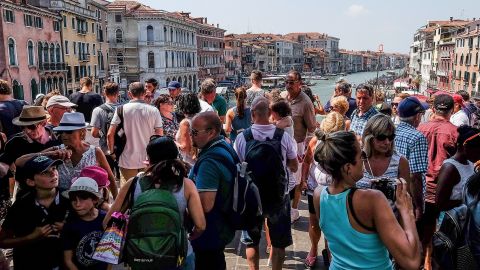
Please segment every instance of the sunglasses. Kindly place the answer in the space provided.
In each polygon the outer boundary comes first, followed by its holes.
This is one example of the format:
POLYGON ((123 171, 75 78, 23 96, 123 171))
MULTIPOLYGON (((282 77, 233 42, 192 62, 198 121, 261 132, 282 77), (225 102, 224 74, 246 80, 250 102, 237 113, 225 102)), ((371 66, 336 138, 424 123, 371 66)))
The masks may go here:
POLYGON ((26 126, 25 127, 26 129, 31 130, 36 130, 40 124, 34 124, 26 126))
POLYGON ((389 141, 393 141, 395 138, 395 134, 389 135, 380 134, 374 137, 379 141, 386 141, 384 140, 389 139, 389 141))
POLYGON ((399 103, 391 103, 392 107, 394 106, 398 106, 399 103))
POLYGON ((66 134, 71 134, 75 131, 73 130, 70 130, 66 131, 56 131, 56 133, 60 135, 61 134, 65 133, 66 134))
POLYGON ((287 84, 293 84, 299 81, 297 80, 288 80, 284 82, 287 84))
POLYGON ((191 129, 190 131, 190 135, 192 136, 196 136, 201 132, 205 132, 210 130, 213 128, 208 128, 206 129, 201 130, 191 129))

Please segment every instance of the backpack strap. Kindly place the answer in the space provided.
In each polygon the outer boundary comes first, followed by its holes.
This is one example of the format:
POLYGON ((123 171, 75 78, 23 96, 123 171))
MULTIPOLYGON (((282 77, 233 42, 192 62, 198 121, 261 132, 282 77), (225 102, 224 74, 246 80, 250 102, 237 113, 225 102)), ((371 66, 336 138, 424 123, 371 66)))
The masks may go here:
POLYGON ((359 219, 354 210, 353 205, 353 195, 357 189, 357 188, 354 187, 350 189, 348 196, 348 207, 350 210, 350 212, 355 221, 364 229, 368 231, 376 232, 376 231, 375 227, 370 227, 363 224, 359 219))
POLYGON ((103 104, 99 107, 106 112, 109 113, 113 113, 115 112, 113 108, 110 107, 104 103, 105 104, 103 104))
POLYGON ((281 141, 284 133, 284 130, 279 128, 276 128, 273 136, 272 140, 279 141, 281 141))
MULTIPOLYGON (((208 158, 214 159, 222 164, 228 165, 225 162, 225 158, 222 156, 218 154, 213 152, 214 153, 207 153, 199 157, 199 158, 195 163, 194 167, 193 168, 193 174, 196 175, 201 162, 208 158)), ((233 166, 228 166, 226 167, 231 167, 233 168, 229 168, 234 175, 236 171, 236 164, 240 162, 238 156, 235 151, 228 146, 222 142, 221 142, 212 146, 212 148, 216 147, 220 147, 225 150, 230 154, 234 161, 234 162, 233 166)))
POLYGON ((252 140, 254 140, 253 134, 251 129, 250 127, 246 129, 244 129, 243 134, 243 135, 245 139, 246 143, 252 140))
POLYGON ((125 196, 125 198, 120 209, 121 209, 120 212, 124 213, 131 209, 133 205, 135 192, 136 186, 139 179, 139 177, 137 176, 135 176, 125 196))
POLYGON ((121 105, 117 107, 116 110, 119 117, 121 121, 120 125, 123 126, 124 119, 123 110, 123 105, 121 105))

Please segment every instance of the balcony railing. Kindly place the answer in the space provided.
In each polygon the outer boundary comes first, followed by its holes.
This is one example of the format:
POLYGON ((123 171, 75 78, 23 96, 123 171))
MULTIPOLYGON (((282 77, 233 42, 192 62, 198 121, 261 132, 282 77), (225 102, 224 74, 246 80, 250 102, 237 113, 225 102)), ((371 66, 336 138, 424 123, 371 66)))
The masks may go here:
POLYGON ((77 29, 77 34, 84 35, 86 35, 87 32, 86 29, 77 29))
POLYGON ((65 63, 61 62, 63 63, 39 63, 39 69, 40 71, 44 71, 55 72, 62 71, 66 70, 66 66, 65 63))
POLYGON ((90 54, 88 53, 79 53, 78 56, 79 61, 81 61, 85 62, 90 61, 90 54))

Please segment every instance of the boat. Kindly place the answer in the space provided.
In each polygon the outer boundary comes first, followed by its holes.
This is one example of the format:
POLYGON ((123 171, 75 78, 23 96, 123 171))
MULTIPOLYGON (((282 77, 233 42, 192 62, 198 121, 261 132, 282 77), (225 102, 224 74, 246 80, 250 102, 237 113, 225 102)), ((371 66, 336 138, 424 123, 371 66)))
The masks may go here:
POLYGON ((266 77, 262 79, 262 88, 269 89, 277 88, 281 88, 285 86, 285 77, 281 76, 273 76, 269 77, 266 77))

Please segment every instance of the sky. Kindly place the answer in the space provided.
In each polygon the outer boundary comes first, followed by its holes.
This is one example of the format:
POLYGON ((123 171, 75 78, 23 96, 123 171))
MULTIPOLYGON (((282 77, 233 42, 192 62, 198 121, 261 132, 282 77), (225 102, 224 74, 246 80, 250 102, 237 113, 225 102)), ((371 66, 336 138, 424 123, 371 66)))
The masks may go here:
POLYGON ((223 0, 136 0, 153 8, 169 11, 181 11, 190 12, 193 17, 207 17, 209 23, 218 24, 229 33, 272 33, 285 34, 291 32, 316 32, 325 33, 340 38, 340 48, 352 50, 377 50, 380 44, 383 44, 385 52, 391 52, 408 53, 414 32, 429 20, 447 20, 451 17, 458 19, 465 19, 480 18, 480 0, 370 0, 356 1, 334 0, 239 0, 235 1, 223 0))

